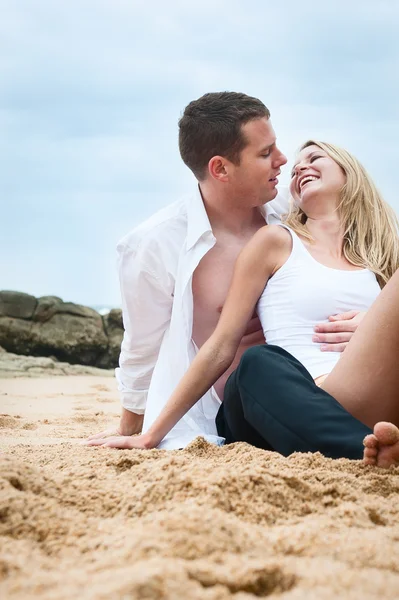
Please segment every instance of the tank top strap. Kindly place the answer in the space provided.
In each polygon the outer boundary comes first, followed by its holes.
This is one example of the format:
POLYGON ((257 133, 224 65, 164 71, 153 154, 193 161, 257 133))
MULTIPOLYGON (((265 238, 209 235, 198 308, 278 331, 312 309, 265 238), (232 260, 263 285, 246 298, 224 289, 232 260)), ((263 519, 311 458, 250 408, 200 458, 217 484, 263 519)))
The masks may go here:
POLYGON ((311 256, 309 252, 306 248, 302 241, 293 229, 292 229, 287 225, 283 223, 278 223, 278 226, 285 228, 291 235, 293 244, 292 249, 292 255, 297 255, 299 254, 306 258, 311 260, 311 256))

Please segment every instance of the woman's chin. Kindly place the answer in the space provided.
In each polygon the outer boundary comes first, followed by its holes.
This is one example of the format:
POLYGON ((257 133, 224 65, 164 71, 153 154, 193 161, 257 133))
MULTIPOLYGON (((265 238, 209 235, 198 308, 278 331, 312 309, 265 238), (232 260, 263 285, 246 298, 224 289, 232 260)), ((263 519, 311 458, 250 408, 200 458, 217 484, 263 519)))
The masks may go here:
POLYGON ((306 206, 311 206, 313 202, 319 202, 320 198, 318 199, 319 194, 319 190, 305 189, 302 193, 298 200, 298 205, 302 208, 306 206))

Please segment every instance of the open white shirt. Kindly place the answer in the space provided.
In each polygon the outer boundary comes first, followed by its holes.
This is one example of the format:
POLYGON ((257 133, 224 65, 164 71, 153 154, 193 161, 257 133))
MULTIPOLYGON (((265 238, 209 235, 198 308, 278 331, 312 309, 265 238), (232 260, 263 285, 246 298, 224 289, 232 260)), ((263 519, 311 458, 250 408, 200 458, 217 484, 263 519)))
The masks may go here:
MULTIPOLYGON (((192 282, 193 273, 200 261, 216 242, 198 187, 196 193, 189 197, 176 202, 159 211, 123 238, 117 246, 123 317, 125 332, 122 344, 119 365, 115 372, 124 409, 140 414, 145 413, 143 431, 148 430, 163 408, 193 359, 196 351, 192 339, 193 309, 192 282)), ((224 440, 217 435, 215 419, 221 402, 212 388, 186 414, 167 435, 158 447, 172 449, 184 447, 199 435, 214 443, 221 444, 224 440)), ((288 212, 288 189, 282 188, 275 199, 259 209, 269 224, 280 222, 281 215, 288 212)))

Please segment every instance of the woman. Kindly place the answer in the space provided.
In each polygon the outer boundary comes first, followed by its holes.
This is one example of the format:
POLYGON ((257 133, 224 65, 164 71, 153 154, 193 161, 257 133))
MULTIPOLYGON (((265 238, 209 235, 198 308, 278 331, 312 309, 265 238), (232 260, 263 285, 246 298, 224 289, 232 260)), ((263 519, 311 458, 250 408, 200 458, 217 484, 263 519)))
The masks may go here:
MULTIPOLYGON (((230 290, 217 327, 209 340, 202 346, 195 359, 158 418, 144 435, 127 439, 125 447, 155 448, 167 433, 231 365, 246 326, 256 306, 268 345, 262 347, 269 365, 283 366, 286 379, 294 381, 308 394, 314 394, 317 386, 332 397, 360 423, 366 433, 376 426, 375 432, 366 438, 366 458, 368 463, 389 464, 399 456, 399 398, 399 374, 395 369, 399 346, 399 247, 396 219, 393 212, 382 200, 370 179, 358 161, 345 151, 329 144, 311 141, 302 146, 292 173, 291 192, 295 203, 284 225, 264 226, 249 242, 237 261, 230 290), (315 324, 334 314, 350 310, 367 310, 373 305, 342 356, 336 353, 322 353, 312 337, 315 324), (394 423, 377 425, 382 420, 394 423)), ((276 447, 255 420, 265 417, 255 409, 251 418, 243 411, 241 420, 247 423, 251 443, 267 448, 276 447)), ((219 433, 231 441, 241 438, 231 434, 234 423, 225 419, 222 409, 217 421, 219 433)), ((233 372, 226 387, 224 405, 236 394, 233 372)), ((236 373, 251 360, 251 348, 244 356, 236 373)), ((270 385, 272 370, 259 385, 270 385)), ((103 441, 102 445, 113 446, 112 441, 103 441)))

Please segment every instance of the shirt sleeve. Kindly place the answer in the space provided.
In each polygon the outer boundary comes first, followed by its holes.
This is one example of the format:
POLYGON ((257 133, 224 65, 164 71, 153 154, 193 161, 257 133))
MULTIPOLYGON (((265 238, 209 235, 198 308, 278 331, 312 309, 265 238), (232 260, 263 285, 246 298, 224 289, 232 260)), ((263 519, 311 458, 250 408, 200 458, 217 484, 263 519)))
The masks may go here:
POLYGON ((125 333, 122 342, 119 366, 115 372, 122 405, 125 409, 138 414, 144 414, 149 386, 163 337, 170 321, 173 301, 174 279, 170 274, 162 258, 162 254, 153 242, 149 244, 139 244, 136 248, 122 242, 117 247, 119 275, 122 299, 122 308, 125 333))

